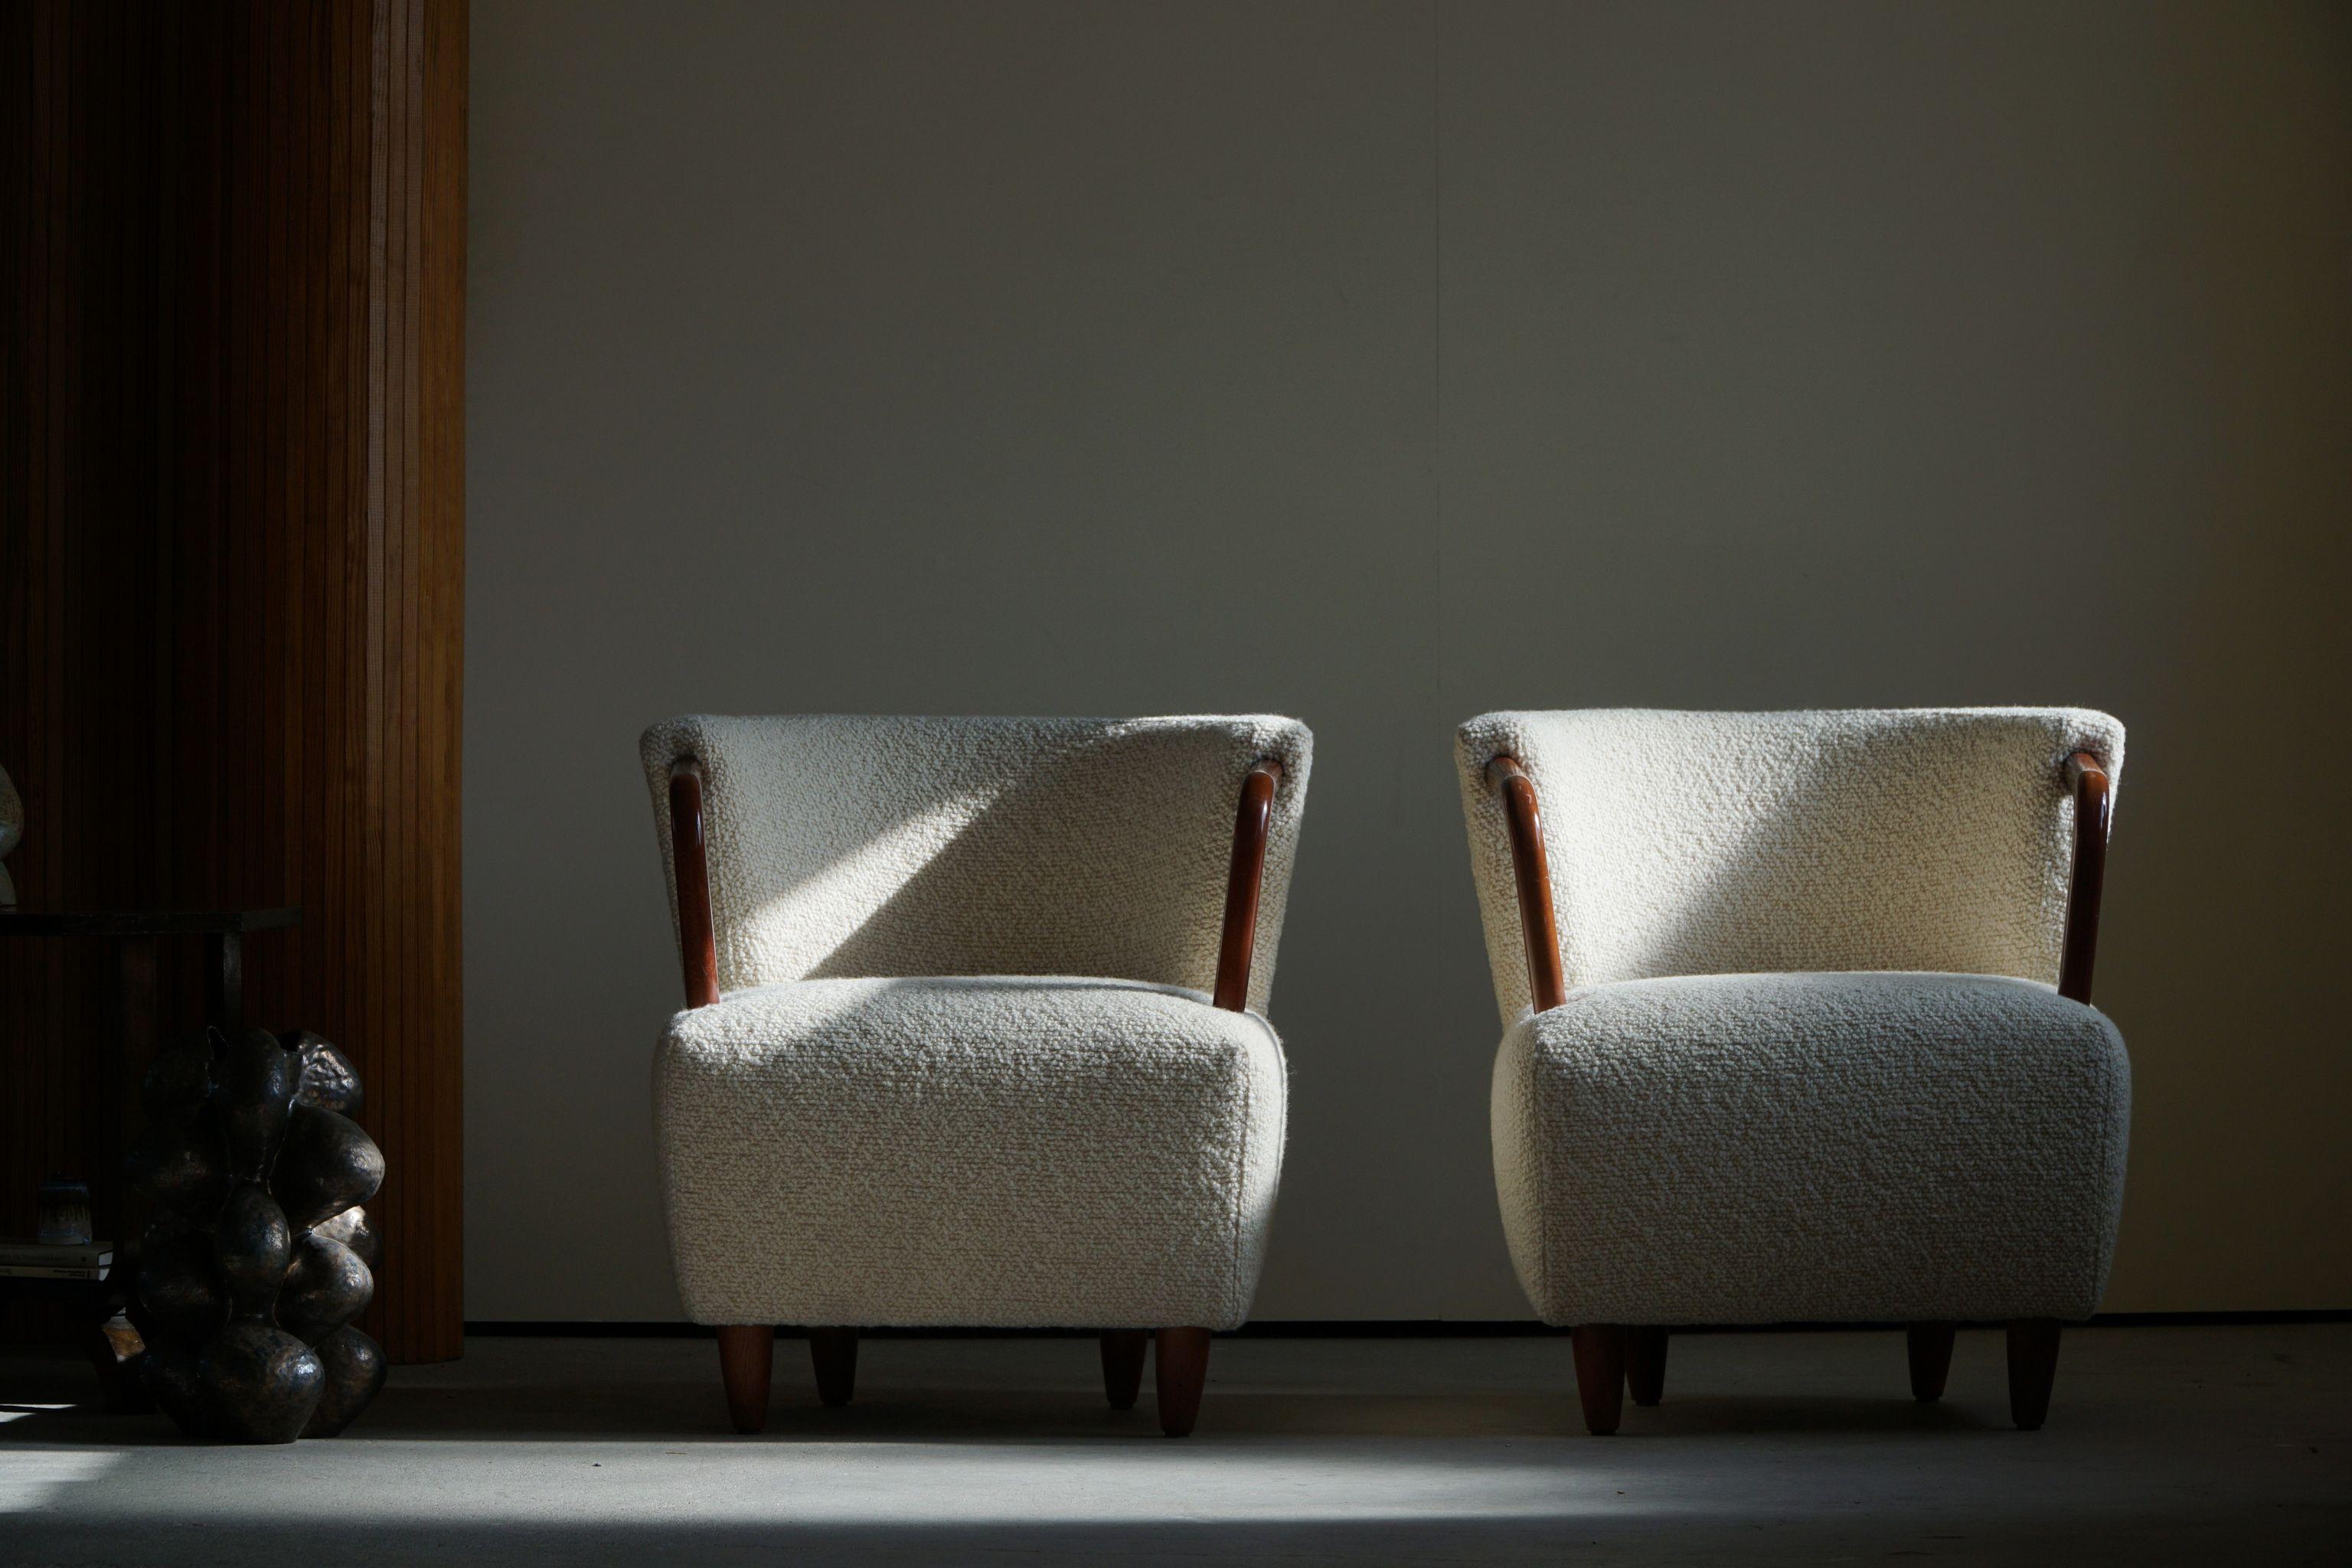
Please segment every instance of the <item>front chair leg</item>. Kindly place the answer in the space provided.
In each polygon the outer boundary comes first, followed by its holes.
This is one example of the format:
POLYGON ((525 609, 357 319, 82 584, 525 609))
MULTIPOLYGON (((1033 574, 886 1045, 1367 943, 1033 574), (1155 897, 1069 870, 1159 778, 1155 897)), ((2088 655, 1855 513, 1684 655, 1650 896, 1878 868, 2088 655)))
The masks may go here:
POLYGON ((1612 1435, 1619 1429, 1625 1381, 1624 1329, 1615 1324, 1582 1324, 1572 1330, 1573 1355, 1580 1400, 1589 1431, 1595 1436, 1612 1435))
POLYGON ((1651 1408, 1661 1404, 1670 1332, 1660 1326, 1624 1329, 1624 1355, 1628 1390, 1635 1405, 1651 1408))
POLYGON ((729 1413, 738 1432, 755 1435, 763 1429, 769 1404, 774 1336, 772 1325, 721 1326, 717 1331, 722 1379, 729 1413))
POLYGON ((1202 1327, 1162 1328, 1156 1331, 1155 1382, 1160 1420, 1164 1435, 1173 1437, 1186 1436, 1193 1430, 1202 1395, 1213 1331, 1202 1327))
POLYGON ((857 1330, 850 1327, 811 1327, 807 1332, 820 1399, 826 1407, 843 1407, 850 1402, 854 1390, 858 1344, 857 1330))
POLYGON ((1100 1334, 1100 1352, 1105 1391, 1108 1405, 1117 1411, 1131 1410, 1137 1403, 1144 1363, 1150 1342, 1150 1332, 1143 1330, 1109 1330, 1100 1334))
POLYGON ((1906 1324, 1907 1353, 1911 1390, 1916 1402, 1932 1403, 1940 1400, 1946 1390, 1956 1339, 1957 1324, 1949 1321, 1922 1321, 1906 1324))
POLYGON ((2007 1328, 2007 1362, 2012 1420, 2021 1431, 2039 1430, 2046 1419, 2054 1377, 2062 1325, 2057 1320, 2042 1319, 2013 1321, 2007 1328))

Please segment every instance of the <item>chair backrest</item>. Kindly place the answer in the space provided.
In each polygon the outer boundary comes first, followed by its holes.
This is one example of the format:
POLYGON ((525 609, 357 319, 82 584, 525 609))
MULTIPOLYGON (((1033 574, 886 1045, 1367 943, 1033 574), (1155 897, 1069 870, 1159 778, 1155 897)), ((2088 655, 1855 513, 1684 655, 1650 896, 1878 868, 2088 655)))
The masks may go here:
POLYGON ((2055 982, 2061 954, 2073 843, 2073 805, 2061 769, 2074 751, 2094 752, 2119 784, 2125 731, 2109 715, 2078 709, 1946 709, 1741 713, 1618 710, 1489 712, 1461 726, 1455 752, 1496 997, 1507 1026, 1530 1005, 1506 816, 1485 771, 1497 754, 1516 756, 1538 791, 1566 981, 1570 986, 1675 974, 1790 971, 1921 970, 2002 974, 2055 982))
POLYGON ((1297 721, 1272 716, 1102 719, 813 716, 683 717, 653 725, 640 742, 676 916, 667 789, 673 763, 691 756, 704 770, 704 820, 720 989, 810 978, 1001 973, 1089 975, 1213 988, 1237 803, 1245 773, 1261 758, 1281 763, 1265 867, 1249 1004, 1262 1010, 1270 986, 1310 765, 1311 733, 1297 721))

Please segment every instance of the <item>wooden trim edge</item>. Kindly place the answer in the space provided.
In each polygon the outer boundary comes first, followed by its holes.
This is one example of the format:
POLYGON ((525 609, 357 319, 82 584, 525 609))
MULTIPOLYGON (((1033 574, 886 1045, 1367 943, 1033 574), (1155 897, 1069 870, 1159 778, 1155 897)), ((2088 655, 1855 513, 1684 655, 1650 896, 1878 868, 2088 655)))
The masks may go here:
POLYGON ((719 1000, 703 814, 703 770, 698 759, 688 757, 673 762, 669 785, 669 805, 676 911, 687 1006, 693 1008, 710 1005, 719 1000))
POLYGON ((1283 774, 1281 763, 1269 758, 1256 762, 1243 781, 1236 813, 1227 891, 1213 1005, 1226 1010, 1245 1011, 1253 966, 1262 882, 1276 795, 1283 774))
POLYGON ((2090 752, 2075 752, 2062 763, 2061 773, 2075 802, 2074 853, 2058 988, 2062 995, 2087 1005, 2090 1001, 2096 952, 2105 869, 2112 812, 2112 783, 2102 761, 2090 752))
POLYGON ((1566 987, 1538 803, 1534 784, 1517 758, 1506 753, 1492 758, 1486 770, 1486 780, 1501 795, 1509 833, 1524 949, 1528 963, 1531 1005, 1538 1014, 1565 1003, 1566 987))

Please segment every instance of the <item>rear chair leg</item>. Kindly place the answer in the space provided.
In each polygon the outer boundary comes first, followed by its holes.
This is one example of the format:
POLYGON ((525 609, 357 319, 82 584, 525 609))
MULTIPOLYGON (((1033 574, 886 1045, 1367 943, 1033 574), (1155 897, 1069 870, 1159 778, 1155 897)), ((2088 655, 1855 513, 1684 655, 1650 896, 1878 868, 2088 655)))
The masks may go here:
POLYGON ((1100 1334, 1100 1352, 1106 1398, 1113 1410, 1131 1410, 1137 1403, 1145 1357, 1150 1344, 1150 1332, 1142 1330, 1110 1330, 1100 1334))
POLYGON ((769 1403, 774 1337, 772 1325, 719 1327, 717 1331, 722 1379, 729 1413, 737 1430, 744 1434, 757 1434, 764 1428, 769 1403))
POLYGON ((1624 1355, 1628 1390, 1637 1406, 1654 1407, 1661 1404, 1669 1340, 1669 1331, 1659 1326, 1624 1329, 1624 1355))
POLYGON ((1957 1325, 1949 1321, 1921 1321, 1906 1326, 1910 1384, 1916 1401, 1931 1404, 1942 1398, 1948 1384, 1949 1368, 1954 1351, 1957 1325))
POLYGON ((842 1407, 850 1402, 854 1390, 858 1344, 857 1330, 850 1327, 811 1327, 807 1333, 821 1402, 827 1407, 842 1407))
POLYGON ((2012 1420, 2021 1431, 2039 1430, 2046 1419, 2053 1382, 2062 1326, 2057 1320, 2042 1319, 2014 1321, 2007 1328, 2007 1360, 2012 1420))
POLYGON ((1595 1436, 1614 1434, 1619 1428, 1625 1380, 1624 1330, 1615 1324, 1583 1324, 1573 1329, 1572 1344, 1579 1392, 1588 1429, 1595 1436))
POLYGON ((1156 1331, 1155 1380, 1160 1420, 1164 1435, 1173 1437, 1186 1436, 1193 1430, 1203 1391, 1212 1335, 1204 1327, 1161 1328, 1156 1331))

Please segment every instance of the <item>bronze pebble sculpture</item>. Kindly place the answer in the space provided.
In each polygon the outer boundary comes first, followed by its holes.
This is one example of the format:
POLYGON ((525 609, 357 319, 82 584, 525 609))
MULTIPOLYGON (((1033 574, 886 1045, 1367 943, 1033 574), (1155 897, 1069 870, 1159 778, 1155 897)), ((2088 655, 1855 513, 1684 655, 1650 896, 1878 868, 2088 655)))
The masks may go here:
POLYGON ((351 1062, 333 1046, 308 1030, 281 1036, 256 1028, 230 1042, 210 1028, 161 1051, 142 1087, 148 1130, 130 1158, 130 1181, 152 1205, 138 1275, 139 1325, 148 1347, 141 1370, 156 1403, 190 1436, 211 1441, 272 1444, 339 1434, 381 1390, 386 1371, 382 1347, 351 1322, 372 1298, 380 1240, 362 1206, 383 1180, 383 1154, 353 1120, 362 1091, 351 1062))

